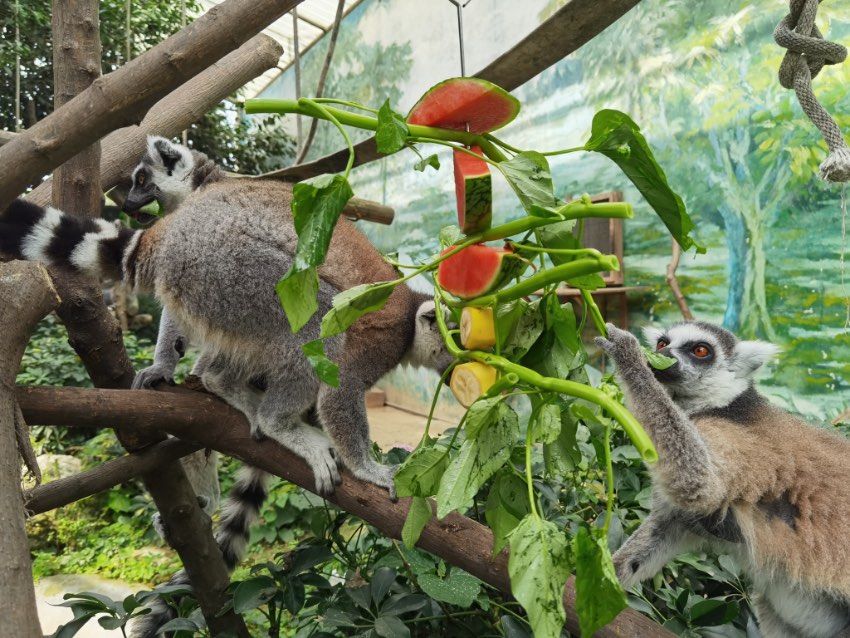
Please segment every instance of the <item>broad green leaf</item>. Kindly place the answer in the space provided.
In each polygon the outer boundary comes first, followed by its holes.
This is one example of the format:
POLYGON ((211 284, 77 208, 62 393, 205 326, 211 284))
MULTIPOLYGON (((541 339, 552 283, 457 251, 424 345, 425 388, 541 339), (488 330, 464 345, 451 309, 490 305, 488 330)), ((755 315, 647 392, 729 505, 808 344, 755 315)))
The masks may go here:
POLYGON ((444 579, 435 574, 425 574, 418 577, 417 581, 422 590, 429 596, 440 601, 467 608, 472 605, 481 588, 481 581, 473 576, 457 568, 453 568, 450 574, 444 579))
POLYGON ((581 526, 573 541, 576 560, 576 606, 582 637, 590 637, 598 629, 603 627, 616 617, 627 605, 626 596, 617 578, 604 531, 600 529, 589 530, 581 526))
POLYGON ((347 328, 363 315, 382 309, 396 286, 383 283, 362 284, 337 294, 333 300, 333 308, 323 317, 321 325, 321 337, 324 338, 344 332, 347 328))
POLYGON ((404 148, 409 131, 403 117, 391 109, 389 99, 387 99, 379 109, 377 117, 378 123, 375 136, 377 145, 378 152, 385 154, 392 154, 404 148))
POLYGON ((319 378, 325 383, 333 387, 339 387, 339 366, 325 356, 322 339, 317 339, 302 345, 302 350, 319 378))
POLYGON ((508 340, 513 334, 528 304, 521 300, 515 300, 497 305, 494 312, 494 321, 496 325, 496 329, 499 339, 499 345, 503 350, 508 340))
POLYGON ((329 561, 333 559, 333 554, 325 545, 313 545, 297 551, 293 557, 287 571, 293 575, 298 575, 311 569, 316 566, 329 561))
POLYGON ((533 151, 527 151, 518 154, 508 160, 499 162, 498 166, 517 195, 525 211, 532 212, 532 206, 538 206, 544 208, 556 206, 551 175, 548 162, 543 154, 533 151))
POLYGON ((194 635, 203 628, 192 620, 188 618, 177 617, 171 620, 158 628, 158 632, 161 634, 167 631, 186 631, 191 632, 190 635, 194 635))
POLYGON ((292 332, 297 333, 309 320, 318 309, 317 297, 319 284, 317 269, 313 267, 300 271, 296 271, 291 268, 277 284, 275 290, 288 319, 292 332))
POLYGON ((414 611, 416 611, 428 604, 428 600, 424 595, 416 594, 401 593, 391 595, 380 608, 381 615, 392 615, 397 616, 414 611))
POLYGON ((374 627, 375 632, 382 638, 409 638, 411 634, 409 628, 398 618, 394 616, 381 616, 376 619, 374 627))
POLYGON ((424 497, 436 495, 442 477, 448 465, 449 459, 446 448, 441 446, 418 448, 407 458, 395 474, 395 482, 398 496, 415 496, 424 497))
POLYGON ((489 493, 485 509, 485 516, 488 526, 493 530, 494 542, 493 555, 498 554, 507 543, 508 536, 519 523, 530 511, 527 485, 522 479, 512 473, 501 473, 494 482, 489 493))
POLYGON ((458 454, 451 462, 442 477, 437 495, 438 508, 437 515, 440 520, 450 512, 470 502, 480 488, 510 457, 511 450, 519 434, 519 423, 514 412, 513 417, 500 418, 479 434, 477 440, 465 440, 458 454))
POLYGON ((510 554, 508 564, 512 593, 526 611, 535 638, 559 638, 566 618, 563 606, 563 589, 572 569, 572 557, 566 535, 555 524, 530 514, 523 519, 510 535, 510 554))
POLYGON ((98 624, 104 629, 111 631, 120 628, 128 622, 129 618, 125 617, 101 616, 103 617, 98 618, 98 624))
POLYGON ((518 361, 525 356, 538 340, 543 332, 545 326, 543 316, 539 308, 539 302, 528 304, 521 301, 520 306, 523 311, 510 334, 506 338, 502 348, 502 355, 512 361, 518 361))
POLYGON ((624 113, 616 110, 605 109, 598 112, 593 118, 591 136, 584 147, 588 150, 602 153, 614 161, 638 189, 662 220, 684 251, 694 245, 698 253, 705 253, 705 247, 697 243, 689 234, 693 228, 693 223, 680 196, 670 188, 665 174, 656 161, 650 148, 636 123, 624 113))
POLYGON ((557 440, 561 429, 561 411, 559 406, 554 403, 549 403, 541 407, 536 416, 537 417, 532 425, 532 436, 534 441, 546 444, 550 444, 557 440))
POLYGON ((602 277, 599 273, 592 273, 590 274, 571 278, 568 282, 571 287, 592 291, 605 287, 605 283, 602 277))
POLYGON ((533 638, 527 625, 514 617, 507 615, 503 615, 500 619, 504 633, 505 638, 533 638))
POLYGON ((432 154, 422 159, 414 165, 415 170, 422 172, 426 169, 427 166, 430 166, 436 170, 440 170, 440 163, 437 154, 432 154))
POLYGON ((409 548, 413 548, 418 540, 422 531, 431 518, 432 514, 431 506, 427 498, 421 497, 413 497, 410 506, 402 531, 401 535, 403 543, 409 548))
POLYGON ((284 607, 293 615, 297 614, 304 606, 306 599, 306 588, 299 578, 286 578, 284 582, 286 584, 279 590, 283 601, 284 607))
POLYGON ((244 581, 239 584, 234 592, 233 601, 234 612, 243 613, 259 607, 275 596, 278 590, 276 583, 271 577, 265 576, 257 576, 244 581))
POLYGON ((647 347, 643 346, 641 347, 651 367, 657 370, 664 370, 673 366, 678 362, 675 358, 664 355, 647 347))
POLYGON ((377 605, 382 601, 395 581, 397 575, 395 570, 387 567, 379 567, 374 573, 370 582, 370 594, 373 602, 377 605))
POLYGON ((476 439, 481 431, 500 420, 505 419, 518 419, 514 410, 505 404, 504 398, 499 396, 478 400, 471 405, 467 412, 465 424, 466 438, 470 440, 476 439))
POLYGON ((707 626, 722 625, 729 622, 737 616, 739 611, 738 604, 733 601, 728 601, 721 599, 713 598, 699 601, 692 606, 689 611, 689 615, 692 623, 698 626, 707 626))
POLYGON ((562 476, 573 470, 581 460, 582 456, 577 444, 576 437, 578 423, 567 406, 560 405, 560 418, 561 424, 559 434, 556 440, 547 445, 543 449, 545 466, 548 473, 557 476, 562 476))
POLYGON ((324 262, 332 234, 338 219, 346 203, 353 195, 353 191, 345 178, 341 175, 332 175, 325 174, 297 183, 293 188, 292 214, 296 232, 299 238, 294 264, 295 270, 304 270, 310 266, 318 266, 324 262))
POLYGON ((547 328, 520 362, 545 376, 564 379, 569 378, 572 371, 584 365, 586 356, 578 337, 574 314, 568 303, 561 307, 556 295, 550 293, 541 303, 541 311, 544 317, 543 323, 547 328))
MULTIPOLYGON (((352 614, 345 612, 340 609, 333 607, 329 607, 320 617, 321 624, 337 627, 357 627, 356 616, 352 614)), ((350 591, 348 588, 346 592, 350 591)))
MULTIPOLYGON (((568 220, 547 225, 536 230, 536 235, 541 245, 547 248, 558 249, 567 249, 574 250, 581 247, 580 243, 574 233, 577 220, 568 220)), ((548 255, 554 265, 558 265, 572 261, 576 258, 574 255, 567 255, 554 253, 548 255)))
POLYGON ((56 631, 48 638, 71 638, 77 634, 82 628, 96 613, 92 612, 74 619, 73 620, 58 627, 56 631))

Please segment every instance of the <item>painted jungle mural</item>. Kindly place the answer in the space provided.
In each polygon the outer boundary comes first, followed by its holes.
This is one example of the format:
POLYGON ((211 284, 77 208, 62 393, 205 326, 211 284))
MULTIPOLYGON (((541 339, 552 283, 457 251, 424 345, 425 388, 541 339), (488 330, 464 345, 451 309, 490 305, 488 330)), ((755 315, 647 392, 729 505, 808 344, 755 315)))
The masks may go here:
MULTIPOLYGON (((776 74, 783 52, 773 41, 772 32, 785 10, 783 3, 755 3, 739 0, 645 0, 593 41, 514 92, 524 109, 500 137, 511 143, 539 150, 580 145, 587 137, 593 112, 608 107, 626 111, 640 124, 672 186, 683 196, 708 254, 684 254, 678 272, 683 292, 696 317, 721 323, 743 337, 768 339, 782 345, 785 351, 763 376, 762 389, 785 407, 816 420, 832 419, 850 406, 850 329, 846 326, 849 283, 843 285, 842 191, 817 179, 817 167, 826 155, 826 147, 790 92, 780 87, 776 74)), ((377 107, 388 96, 396 109, 405 112, 430 85, 460 72, 455 7, 447 1, 365 0, 344 22, 325 94, 352 97, 377 107)), ((636 206, 636 216, 625 225, 625 285, 639 287, 629 299, 631 329, 682 318, 664 276, 671 254, 671 240, 636 191, 606 158, 580 154, 551 158, 552 173, 559 197, 619 190, 636 206)), ((417 156, 405 152, 357 169, 352 180, 357 195, 385 202, 398 212, 392 227, 364 224, 363 229, 381 249, 414 261, 436 250, 438 229, 455 219, 450 155, 440 152, 441 170, 413 171, 417 156)), ((474 72, 516 42, 565 2, 480 0, 470 3, 464 15, 467 68, 474 72)), ((816 94, 846 132, 850 130, 850 63, 826 68, 813 82, 816 94)), ((817 17, 827 38, 847 44, 850 39, 850 8, 840 3, 824 3, 817 17)), ((387 383, 426 402, 434 385, 408 371, 387 383)), ((327 50, 322 42, 304 55, 303 94, 310 94, 327 50)), ((495 180, 494 222, 520 216, 506 185, 495 180)), ((311 158, 343 147, 337 132, 321 126, 311 158)), ((268 88, 265 97, 292 97, 295 89, 291 70, 268 88)))

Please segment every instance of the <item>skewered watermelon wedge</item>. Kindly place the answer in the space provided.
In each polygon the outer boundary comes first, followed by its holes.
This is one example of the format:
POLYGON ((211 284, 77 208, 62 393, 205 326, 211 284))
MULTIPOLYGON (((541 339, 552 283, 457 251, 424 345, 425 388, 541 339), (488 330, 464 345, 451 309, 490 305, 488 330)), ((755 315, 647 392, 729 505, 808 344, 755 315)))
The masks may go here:
MULTIPOLYGON (((458 225, 466 235, 486 230, 490 227, 492 219, 492 196, 491 175, 487 162, 456 148, 453 153, 455 185, 456 191, 458 215, 458 225)), ((474 146, 469 150, 480 155, 481 151, 480 147, 474 146)))
POLYGON ((520 110, 520 102, 505 90, 486 80, 466 77, 449 79, 437 84, 427 91, 413 107, 407 117, 407 122, 411 124, 458 130, 468 130, 473 133, 486 133, 501 128, 513 120, 520 110))
MULTIPOLYGON (((488 293, 499 288, 522 273, 528 265, 527 261, 509 249, 495 248, 481 244, 477 244, 467 247, 441 262, 438 267, 436 279, 442 289, 461 299, 471 299, 488 293)), ((444 250, 442 255, 455 248, 451 247, 444 250)))

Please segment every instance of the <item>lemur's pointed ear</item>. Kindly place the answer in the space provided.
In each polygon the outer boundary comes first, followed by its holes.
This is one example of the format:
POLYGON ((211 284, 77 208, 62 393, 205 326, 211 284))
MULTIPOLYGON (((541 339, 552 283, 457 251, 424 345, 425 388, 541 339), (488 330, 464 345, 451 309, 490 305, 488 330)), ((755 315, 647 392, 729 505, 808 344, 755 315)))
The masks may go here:
POLYGON ((654 327, 648 326, 643 328, 643 334, 645 342, 651 346, 654 347, 660 338, 664 336, 664 331, 654 327))
POLYGON ((177 167, 188 161, 182 147, 171 142, 165 138, 151 135, 147 139, 147 150, 151 160, 159 164, 171 175, 177 167))
POLYGON ((735 345, 733 364, 737 372, 739 377, 748 377, 760 367, 774 356, 780 352, 781 348, 771 343, 760 341, 741 341, 735 345))

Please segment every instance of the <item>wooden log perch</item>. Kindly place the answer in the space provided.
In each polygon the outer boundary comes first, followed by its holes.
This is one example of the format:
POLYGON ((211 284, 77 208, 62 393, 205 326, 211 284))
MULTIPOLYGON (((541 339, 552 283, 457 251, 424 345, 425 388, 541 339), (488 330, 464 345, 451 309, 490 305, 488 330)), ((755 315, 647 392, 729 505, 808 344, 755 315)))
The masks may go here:
POLYGON ((0 617, 6 630, 22 638, 42 638, 37 612, 28 541, 24 524, 25 516, 20 482, 21 478, 16 428, 19 422, 14 383, 22 356, 36 323, 58 305, 59 301, 46 270, 40 263, 13 262, 0 264, 0 358, 0 540, 0 617))
MULTIPOLYGON (((510 50, 472 76, 488 80, 509 91, 514 90, 589 41, 604 30, 637 4, 641 0, 570 0, 510 50)), ((289 181, 299 181, 324 173, 335 173, 343 170, 349 158, 348 148, 309 162, 265 174, 264 177, 289 181)), ((378 152, 374 136, 354 145, 355 155, 354 167, 384 157, 378 152)))
MULTIPOLYGON (((302 459, 269 439, 258 443, 252 439, 244 416, 215 397, 178 388, 168 388, 164 391, 124 391, 71 388, 20 387, 17 391, 18 400, 28 423, 92 427, 115 426, 143 430, 159 428, 197 445, 212 448, 281 477, 309 490, 314 488, 313 473, 302 459)), ((493 537, 490 529, 455 513, 441 520, 432 519, 423 531, 418 546, 467 571, 503 592, 510 593, 506 551, 492 558, 493 537)), ((398 539, 406 517, 410 498, 392 504, 385 490, 357 479, 343 470, 343 482, 329 500, 381 530, 387 536, 398 539)), ((597 638, 634 638, 667 637, 673 635, 636 611, 627 609, 606 627, 595 634, 597 638)), ((578 634, 579 628, 575 607, 575 580, 572 576, 566 583, 564 595, 568 631, 578 634)))
POLYGON ((69 477, 57 479, 29 490, 23 495, 27 515, 31 516, 67 505, 106 490, 147 473, 199 450, 200 446, 174 438, 170 438, 141 451, 108 461, 91 470, 69 477))
POLYGON ((0 208, 4 208, 30 184, 35 182, 80 151, 116 128, 139 122, 149 108, 173 90, 240 46, 269 24, 297 5, 300 0, 225 0, 179 32, 115 71, 95 81, 91 86, 62 107, 0 148, 0 208))
MULTIPOLYGON (((127 178, 145 150, 147 136, 152 134, 170 137, 177 135, 212 109, 222 100, 250 81, 278 63, 283 48, 274 40, 260 33, 152 106, 140 124, 122 128, 112 132, 102 140, 102 157, 100 167, 100 181, 105 192, 117 185, 122 178, 127 178)), ((27 199, 43 206, 50 203, 50 192, 52 180, 46 180, 27 195, 27 199)))

